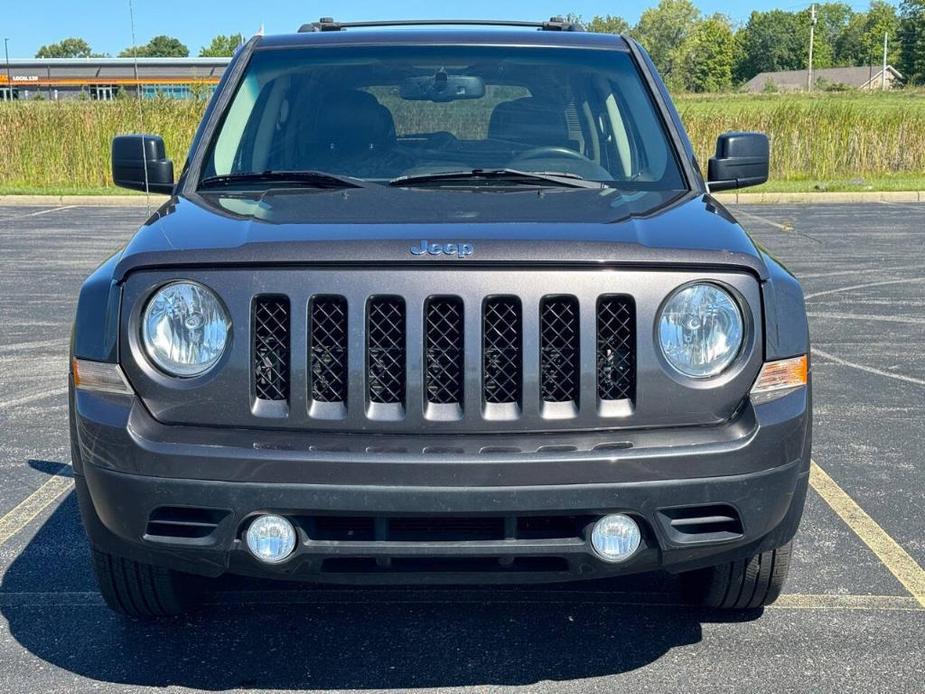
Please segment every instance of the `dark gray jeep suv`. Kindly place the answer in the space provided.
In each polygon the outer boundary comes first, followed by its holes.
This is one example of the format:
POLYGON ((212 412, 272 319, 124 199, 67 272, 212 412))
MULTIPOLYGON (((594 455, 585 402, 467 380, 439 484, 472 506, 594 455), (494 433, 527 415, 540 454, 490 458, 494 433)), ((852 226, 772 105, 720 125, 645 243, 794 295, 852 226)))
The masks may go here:
POLYGON ((648 55, 630 38, 593 34, 562 21, 489 28, 482 22, 412 22, 398 29, 322 20, 293 35, 254 38, 235 55, 208 106, 177 182, 158 136, 124 135, 113 142, 113 176, 118 185, 172 195, 122 250, 101 265, 81 288, 72 342, 70 415, 77 490, 103 596, 114 609, 139 617, 175 614, 194 601, 202 579, 227 573, 321 582, 378 583, 550 582, 660 570, 679 574, 688 599, 716 607, 756 609, 780 594, 807 490, 811 415, 808 330, 800 284, 755 243, 709 192, 761 183, 768 176, 768 140, 755 132, 723 134, 705 180, 672 102, 648 55))

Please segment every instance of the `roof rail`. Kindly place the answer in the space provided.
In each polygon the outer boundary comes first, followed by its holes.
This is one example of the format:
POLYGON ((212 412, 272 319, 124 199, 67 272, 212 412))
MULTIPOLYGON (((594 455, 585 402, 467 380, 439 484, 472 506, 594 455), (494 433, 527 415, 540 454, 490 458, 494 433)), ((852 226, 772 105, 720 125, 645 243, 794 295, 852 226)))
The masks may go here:
POLYGON ((391 27, 412 26, 498 26, 535 28, 542 31, 585 31, 581 24, 556 16, 545 22, 536 22, 505 20, 461 20, 457 19, 443 20, 420 19, 416 20, 392 20, 348 22, 336 22, 332 17, 323 17, 317 22, 303 24, 299 29, 299 33, 333 31, 339 31, 351 28, 391 27))

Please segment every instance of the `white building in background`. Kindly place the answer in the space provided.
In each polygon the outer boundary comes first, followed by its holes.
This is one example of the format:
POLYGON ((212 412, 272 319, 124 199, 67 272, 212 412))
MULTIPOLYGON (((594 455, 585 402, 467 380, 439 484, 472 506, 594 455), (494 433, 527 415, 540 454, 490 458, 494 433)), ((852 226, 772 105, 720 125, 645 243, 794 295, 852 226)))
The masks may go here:
POLYGON ((230 58, 195 58, 138 58, 136 75, 136 60, 131 58, 24 59, 10 60, 8 65, 0 62, 0 100, 33 98, 58 99, 76 98, 82 94, 85 98, 105 100, 111 99, 123 91, 133 95, 140 92, 145 97, 164 96, 174 98, 186 98, 201 93, 210 94, 221 77, 230 58))

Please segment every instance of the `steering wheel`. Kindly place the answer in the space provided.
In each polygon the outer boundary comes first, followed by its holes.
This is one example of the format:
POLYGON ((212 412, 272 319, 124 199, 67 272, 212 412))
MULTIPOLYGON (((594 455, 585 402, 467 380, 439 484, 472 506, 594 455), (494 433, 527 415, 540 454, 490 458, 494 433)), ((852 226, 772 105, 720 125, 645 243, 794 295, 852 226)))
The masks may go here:
POLYGON ((531 160, 549 158, 553 159, 558 158, 567 158, 589 163, 591 161, 581 153, 567 147, 561 146, 542 146, 530 149, 517 155, 514 160, 516 161, 525 160, 531 160))
POLYGON ((548 166, 567 173, 572 173, 591 180, 612 180, 610 172, 579 152, 564 146, 543 146, 530 149, 518 155, 507 165, 511 168, 518 169, 518 162, 523 162, 529 170, 528 162, 535 162, 539 160, 544 160, 540 167, 548 166))

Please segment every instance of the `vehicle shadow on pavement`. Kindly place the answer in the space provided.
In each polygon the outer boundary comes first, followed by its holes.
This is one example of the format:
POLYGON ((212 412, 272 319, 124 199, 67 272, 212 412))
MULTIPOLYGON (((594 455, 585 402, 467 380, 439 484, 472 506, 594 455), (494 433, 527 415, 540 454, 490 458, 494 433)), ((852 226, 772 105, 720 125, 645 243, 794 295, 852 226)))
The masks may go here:
POLYGON ((678 607, 675 584, 669 577, 657 574, 576 585, 460 588, 364 588, 285 586, 232 579, 218 580, 203 610, 185 617, 154 623, 135 622, 109 612, 97 593, 74 495, 72 491, 12 562, 0 583, 0 609, 14 638, 31 653, 57 667, 94 680, 142 686, 181 686, 215 690, 234 688, 303 689, 373 689, 527 684, 613 675, 645 666, 675 647, 700 642, 704 622, 752 620, 761 612, 735 615, 678 607))

